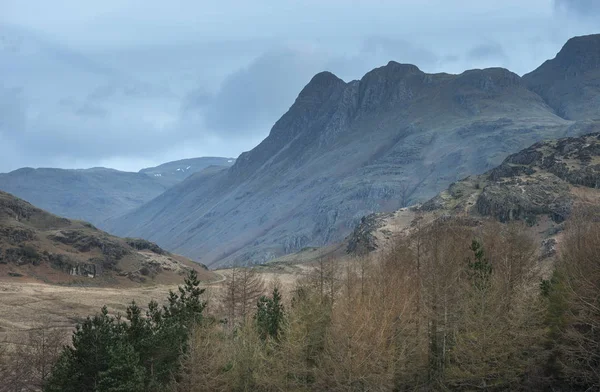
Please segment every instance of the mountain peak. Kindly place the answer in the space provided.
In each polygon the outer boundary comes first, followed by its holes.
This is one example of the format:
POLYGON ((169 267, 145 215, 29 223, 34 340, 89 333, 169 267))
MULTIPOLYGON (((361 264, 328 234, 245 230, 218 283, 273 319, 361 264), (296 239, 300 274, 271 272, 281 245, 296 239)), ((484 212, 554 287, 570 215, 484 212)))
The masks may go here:
POLYGON ((580 36, 569 39, 557 55, 555 59, 549 61, 554 61, 563 67, 568 68, 566 77, 575 77, 584 72, 600 68, 600 33, 594 35, 580 36))
POLYGON ((395 61, 389 61, 383 68, 393 70, 397 72, 399 71, 408 73, 409 72, 422 72, 416 65, 403 63, 399 63, 395 61))
POLYGON ((523 76, 523 80, 529 88, 538 94, 562 117, 572 120, 590 118, 598 118, 598 105, 600 101, 600 89, 599 85, 600 77, 600 34, 572 38, 564 45, 555 58, 545 62, 535 70, 523 76))
POLYGON ((393 80, 401 79, 409 75, 418 74, 424 73, 416 66, 412 64, 406 64, 400 63, 393 61, 389 61, 386 65, 374 69, 365 74, 361 80, 364 83, 375 78, 379 79, 382 78, 393 80))
POLYGON ((298 97, 298 99, 320 97, 321 99, 325 97, 327 93, 336 87, 341 86, 346 84, 344 81, 332 73, 328 71, 324 71, 315 75, 305 87, 303 88, 298 97))

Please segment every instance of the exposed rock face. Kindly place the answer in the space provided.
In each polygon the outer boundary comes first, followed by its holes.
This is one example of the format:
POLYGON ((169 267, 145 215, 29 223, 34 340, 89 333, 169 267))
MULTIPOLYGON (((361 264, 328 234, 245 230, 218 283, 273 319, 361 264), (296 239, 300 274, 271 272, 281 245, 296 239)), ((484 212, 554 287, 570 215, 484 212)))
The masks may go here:
POLYGON ((142 251, 147 250, 158 255, 163 255, 167 253, 161 248, 156 244, 146 240, 137 238, 125 238, 128 245, 137 250, 142 251))
POLYGON ((423 205, 422 209, 429 211, 444 209, 459 210, 473 212, 486 216, 491 216, 503 222, 514 220, 535 220, 538 215, 547 215, 556 222, 562 222, 568 217, 577 199, 576 190, 585 188, 600 189, 600 133, 595 133, 575 138, 569 138, 537 143, 526 149, 510 156, 498 167, 480 176, 472 176, 454 184, 448 189, 423 205), (470 199, 470 204, 464 202, 470 199))
POLYGON ((486 186, 477 200, 476 209, 481 215, 494 217, 503 223, 513 220, 534 220, 536 215, 549 214, 555 222, 561 222, 565 220, 571 210, 572 204, 568 185, 550 177, 545 178, 509 181, 486 186))
MULTIPOLYGON (((591 132, 599 128, 594 121, 573 122, 559 116, 557 110, 550 106, 517 75, 501 68, 468 71, 458 75, 424 73, 415 66, 391 62, 368 73, 359 81, 345 82, 328 72, 317 74, 301 92, 294 104, 273 127, 268 137, 254 149, 241 155, 231 169, 196 174, 133 212, 107 222, 107 228, 120 235, 135 235, 154 241, 166 248, 202 261, 211 266, 260 262, 309 246, 320 246, 341 240, 350 233, 363 216, 376 212, 386 212, 429 199, 450 184, 468 175, 481 173, 500 164, 505 157, 537 141, 591 132)), ((500 189, 489 188, 478 206, 484 211, 511 219, 524 216, 539 209, 534 197, 524 210, 500 203, 495 195, 499 192, 512 192, 520 186, 506 183, 500 189)), ((550 211, 560 220, 569 207, 560 200, 550 211)), ((543 200, 545 192, 559 192, 540 183, 537 192, 543 200)), ((585 62, 586 73, 594 71, 595 63, 585 62)), ((551 78, 541 78, 538 84, 551 83, 551 78)), ((514 205, 524 202, 515 195, 514 205)), ((462 200, 460 202, 475 204, 477 200, 462 200)), ((506 167, 501 170, 523 170, 506 167)))
POLYGON ((385 218, 387 214, 372 214, 362 218, 360 222, 347 239, 347 245, 346 249, 347 253, 358 255, 364 255, 377 249, 378 245, 373 233, 382 226, 385 218))
POLYGON ((77 264, 77 265, 73 267, 69 270, 70 275, 77 276, 85 276, 90 278, 94 278, 97 274, 97 270, 96 265, 92 264, 77 264))
POLYGON ((361 249, 372 251, 382 247, 382 239, 390 235, 382 236, 383 227, 395 229, 395 234, 409 231, 418 219, 429 223, 449 218, 463 226, 477 226, 485 219, 492 218, 501 222, 524 221, 535 230, 536 235, 542 235, 540 258, 545 259, 555 256, 558 243, 555 237, 561 232, 563 227, 561 223, 569 217, 575 207, 582 206, 593 216, 600 216, 597 212, 589 209, 598 205, 600 198, 600 133, 536 143, 530 147, 507 157, 501 165, 481 175, 471 176, 450 185, 447 189, 425 203, 412 208, 418 218, 399 220, 397 214, 375 214, 365 218, 346 240, 348 253, 359 254, 361 249), (362 248, 356 247, 361 241, 369 245, 362 248), (536 226, 544 221, 543 230, 536 226))

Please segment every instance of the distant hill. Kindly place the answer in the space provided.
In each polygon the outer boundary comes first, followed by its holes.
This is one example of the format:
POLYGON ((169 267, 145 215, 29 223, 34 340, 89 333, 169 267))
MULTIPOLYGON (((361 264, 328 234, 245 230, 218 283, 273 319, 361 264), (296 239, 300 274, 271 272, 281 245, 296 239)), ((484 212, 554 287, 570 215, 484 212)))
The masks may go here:
POLYGON ((202 280, 212 280, 212 274, 199 265, 179 256, 173 255, 163 250, 155 244, 141 239, 123 239, 112 236, 97 229, 89 223, 62 218, 39 209, 30 204, 7 193, 0 192, 0 278, 32 278, 55 283, 71 283, 75 282, 98 285, 111 285, 152 282, 157 283, 172 283, 180 281, 182 276, 191 268, 197 269, 202 280))
POLYGON ((537 141, 593 132, 600 129, 592 104, 586 109, 578 109, 598 98, 594 79, 586 77, 598 71, 596 38, 570 40, 560 53, 578 53, 565 57, 549 77, 521 77, 505 69, 497 68, 467 71, 459 75, 423 73, 417 66, 391 62, 366 74, 361 80, 346 82, 328 72, 317 74, 301 92, 293 105, 272 128, 268 137, 254 149, 241 155, 231 168, 192 176, 130 213, 106 223, 117 234, 139 236, 155 241, 168 249, 199 259, 209 266, 263 262, 311 246, 318 246, 341 241, 365 215, 379 211, 388 212, 429 199, 452 183, 468 175, 482 173, 498 165, 508 156, 537 141), (568 95, 563 99, 574 115, 566 115, 545 93, 574 67, 580 67, 585 77, 579 81, 589 94, 584 101, 568 95))
POLYGON ((155 168, 144 169, 138 173, 126 172, 104 168, 97 168, 77 170, 46 168, 35 169, 31 168, 22 168, 6 174, 0 174, 0 189, 24 199, 52 213, 70 218, 88 221, 100 227, 107 218, 121 215, 155 198, 171 186, 186 178, 186 177, 211 165, 231 165, 234 160, 225 158, 197 158, 186 160, 166 163, 155 168))
POLYGON ((100 226, 106 218, 120 214, 137 207, 157 196, 166 190, 166 186, 144 174, 123 172, 111 169, 99 168, 83 170, 72 170, 45 168, 38 169, 24 168, 5 174, 0 174, 0 190, 11 193, 53 213, 73 219, 85 220, 100 226))
POLYGON ((235 162, 235 158, 207 157, 197 158, 185 159, 166 163, 155 167, 143 169, 139 172, 148 175, 167 187, 170 187, 182 181, 191 175, 204 169, 210 166, 222 166, 227 167, 232 166, 235 162))

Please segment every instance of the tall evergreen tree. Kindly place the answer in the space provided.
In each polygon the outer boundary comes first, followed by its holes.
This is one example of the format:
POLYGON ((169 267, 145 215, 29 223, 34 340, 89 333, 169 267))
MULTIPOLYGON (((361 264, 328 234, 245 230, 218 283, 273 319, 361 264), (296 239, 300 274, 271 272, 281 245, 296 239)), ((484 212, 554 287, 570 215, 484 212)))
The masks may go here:
POLYGON ((261 338, 265 341, 268 336, 277 340, 281 331, 284 321, 285 314, 281 296, 277 288, 273 289, 272 297, 262 296, 257 303, 257 310, 255 317, 258 331, 261 338))
POLYGON ((88 391, 93 392, 97 391, 101 373, 109 370, 111 357, 110 350, 122 338, 123 326, 120 321, 108 315, 107 307, 103 307, 100 313, 92 318, 88 317, 84 322, 77 326, 72 338, 72 346, 65 348, 51 377, 46 387, 46 391, 67 392, 83 392, 88 391))

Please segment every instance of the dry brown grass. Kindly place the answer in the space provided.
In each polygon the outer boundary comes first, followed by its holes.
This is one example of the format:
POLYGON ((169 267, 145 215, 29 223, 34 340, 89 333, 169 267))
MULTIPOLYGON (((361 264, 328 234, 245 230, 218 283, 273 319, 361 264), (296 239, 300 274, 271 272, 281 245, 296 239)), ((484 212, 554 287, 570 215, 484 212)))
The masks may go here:
POLYGON ((73 328, 76 322, 99 311, 104 304, 112 313, 124 312, 127 305, 133 300, 140 304, 145 304, 152 299, 162 302, 169 290, 177 286, 164 285, 152 287, 124 288, 109 288, 69 287, 30 282, 26 281, 20 282, 0 281, 0 341, 5 339, 12 341, 22 333, 38 327, 43 319, 47 319, 52 327, 69 329, 73 328))
MULTIPOLYGON (((176 281, 150 286, 140 286, 131 282, 127 285, 118 287, 87 287, 65 286, 41 283, 31 278, 0 278, 0 341, 16 341, 26 332, 39 327, 43 322, 57 328, 72 329, 78 321, 97 312, 105 305, 112 314, 124 314, 127 306, 133 301, 144 308, 151 299, 161 303, 166 299, 169 291, 176 289, 178 284, 183 283, 183 277, 176 281)), ((286 292, 296 281, 298 277, 303 276, 310 270, 311 266, 297 266, 281 269, 274 267, 264 267, 260 273, 264 280, 267 290, 276 283, 286 292)), ((218 306, 227 275, 227 270, 210 272, 211 281, 205 284, 206 291, 204 297, 209 303, 209 308, 218 306)))

